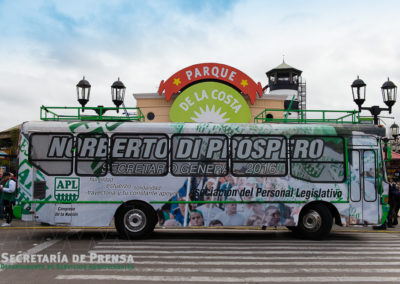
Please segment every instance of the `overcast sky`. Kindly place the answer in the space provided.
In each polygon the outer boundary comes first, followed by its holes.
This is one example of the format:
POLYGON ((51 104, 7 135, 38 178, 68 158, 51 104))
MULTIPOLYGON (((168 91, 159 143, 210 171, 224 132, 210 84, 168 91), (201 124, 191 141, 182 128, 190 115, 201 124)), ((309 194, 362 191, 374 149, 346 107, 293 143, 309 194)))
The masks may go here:
MULTIPOLYGON (((78 106, 75 86, 84 74, 92 86, 91 98, 88 106, 104 105, 111 106, 110 86, 119 76, 127 87, 126 106, 136 105, 131 93, 156 92, 160 82, 179 70, 193 64, 205 62, 217 62, 238 68, 263 85, 267 84, 265 72, 280 64, 284 54, 286 63, 303 71, 303 78, 307 83, 307 109, 334 109, 351 110, 356 108, 351 96, 350 84, 358 75, 367 83, 367 98, 365 106, 376 104, 383 106, 380 87, 388 77, 400 87, 400 1, 392 1, 229 1, 225 0, 195 1, 186 0, 134 1, 83 1, 38 1, 0 0, 0 131, 25 121, 39 120, 39 106, 78 106)), ((394 106, 393 116, 400 120, 400 102, 394 106)), ((386 119, 386 124, 391 125, 394 120, 386 119)))

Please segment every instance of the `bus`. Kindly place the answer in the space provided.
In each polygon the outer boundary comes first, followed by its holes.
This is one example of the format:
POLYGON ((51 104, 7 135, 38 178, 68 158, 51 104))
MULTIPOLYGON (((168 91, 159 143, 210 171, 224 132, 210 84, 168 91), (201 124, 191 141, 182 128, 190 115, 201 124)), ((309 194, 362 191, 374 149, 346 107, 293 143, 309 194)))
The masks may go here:
POLYGON ((388 214, 388 188, 383 151, 385 130, 377 126, 357 124, 350 125, 330 124, 272 124, 163 123, 96 121, 40 121, 24 123, 21 130, 19 161, 19 194, 18 201, 22 206, 22 220, 76 227, 97 227, 110 226, 113 222, 121 238, 140 238, 148 236, 156 226, 167 227, 256 227, 260 228, 285 226, 297 234, 310 239, 323 239, 330 233, 333 224, 344 226, 376 226, 384 223, 388 214))

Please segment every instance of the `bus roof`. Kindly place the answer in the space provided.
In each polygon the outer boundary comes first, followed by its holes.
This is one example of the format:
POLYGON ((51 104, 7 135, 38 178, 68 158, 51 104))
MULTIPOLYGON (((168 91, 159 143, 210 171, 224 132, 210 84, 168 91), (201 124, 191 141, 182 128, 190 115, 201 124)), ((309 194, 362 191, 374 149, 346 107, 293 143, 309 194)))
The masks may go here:
POLYGON ((362 135, 373 135, 385 137, 385 128, 380 126, 360 124, 280 124, 266 123, 262 124, 252 123, 237 123, 227 124, 209 123, 171 123, 165 122, 161 123, 131 122, 111 122, 101 121, 103 122, 63 121, 32 121, 30 122, 25 122, 22 127, 21 132, 26 134, 34 132, 39 132, 43 133, 50 132, 87 133, 163 133, 171 134, 182 133, 224 134, 230 136, 234 134, 249 134, 290 135, 337 135, 341 136, 362 135))

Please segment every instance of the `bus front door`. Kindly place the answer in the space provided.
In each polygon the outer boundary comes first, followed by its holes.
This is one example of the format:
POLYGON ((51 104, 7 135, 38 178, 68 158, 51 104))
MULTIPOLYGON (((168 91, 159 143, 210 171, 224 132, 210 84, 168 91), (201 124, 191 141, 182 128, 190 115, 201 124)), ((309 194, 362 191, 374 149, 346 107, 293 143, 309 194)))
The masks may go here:
POLYGON ((377 197, 376 170, 376 151, 372 150, 352 150, 349 155, 350 169, 350 177, 351 181, 350 186, 350 197, 349 220, 349 225, 357 225, 378 224, 378 211, 379 201, 377 197))

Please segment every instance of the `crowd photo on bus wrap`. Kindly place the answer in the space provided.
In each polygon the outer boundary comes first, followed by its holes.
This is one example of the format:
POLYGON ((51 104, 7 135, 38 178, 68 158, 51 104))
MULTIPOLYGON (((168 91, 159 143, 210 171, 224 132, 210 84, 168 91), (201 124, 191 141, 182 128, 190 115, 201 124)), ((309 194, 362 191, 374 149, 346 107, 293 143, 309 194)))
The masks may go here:
POLYGON ((286 204, 270 203, 265 203, 263 198, 254 196, 257 188, 268 188, 272 189, 278 185, 273 178, 251 177, 235 177, 230 174, 224 177, 193 177, 190 179, 191 183, 188 191, 187 179, 174 196, 170 199, 171 203, 164 204, 158 211, 159 225, 164 227, 175 226, 207 226, 211 227, 220 226, 295 226, 293 216, 295 207, 291 207, 286 204), (254 195, 246 194, 241 194, 246 190, 254 195), (190 203, 184 203, 184 201, 193 201, 190 203), (186 211, 188 213, 185 220, 186 211), (252 191, 248 189, 255 189, 252 191), (182 203, 176 201, 183 201, 182 203), (199 203, 192 202, 199 201, 199 203))

